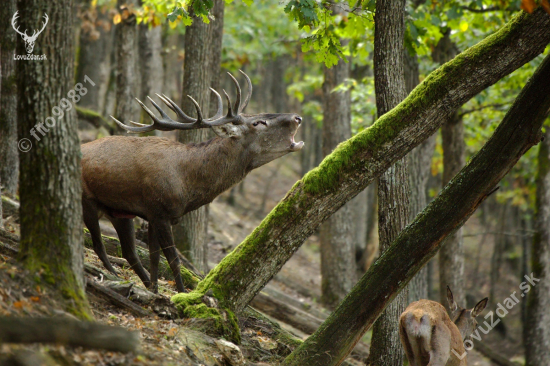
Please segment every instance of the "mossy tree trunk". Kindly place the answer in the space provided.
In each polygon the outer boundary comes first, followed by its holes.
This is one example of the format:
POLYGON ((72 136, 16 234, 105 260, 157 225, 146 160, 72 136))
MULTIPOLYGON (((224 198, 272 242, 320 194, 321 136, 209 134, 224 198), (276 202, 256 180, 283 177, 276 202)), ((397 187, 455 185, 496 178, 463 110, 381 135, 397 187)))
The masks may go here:
MULTIPOLYGON (((329 218, 320 228, 322 291, 321 302, 330 308, 334 308, 352 288, 355 282, 355 243, 354 239, 356 216, 355 218, 354 201, 352 201, 342 207, 329 218)), ((344 83, 350 76, 350 61, 339 60, 338 64, 330 68, 324 67, 323 100, 323 112, 322 147, 324 156, 329 155, 337 145, 351 137, 351 94, 349 90, 339 91, 333 90, 338 86, 344 83)), ((283 113, 282 109, 276 112, 283 113)))
MULTIPOLYGON (((37 280, 55 284, 65 299, 68 310, 81 318, 90 319, 92 315, 84 291, 82 229, 80 145, 77 133, 77 121, 74 106, 60 118, 50 118, 63 98, 76 102, 89 84, 77 88, 74 82, 74 65, 73 0, 58 1, 34 0, 19 8, 21 29, 33 29, 42 24, 44 13, 48 14, 49 20, 47 27, 37 40, 33 54, 46 54, 47 60, 17 62, 17 74, 19 99, 18 106, 18 133, 20 139, 26 138, 32 141, 32 150, 20 154, 20 199, 21 243, 20 258, 26 267, 36 276, 37 280), (32 130, 40 139, 35 139, 31 134, 32 130), (77 95, 71 98, 71 90, 77 95)), ((17 40, 17 54, 26 54, 22 39, 17 40)))
MULTIPOLYGON (((374 69, 376 102, 378 115, 382 116, 400 103, 407 95, 406 91, 404 73, 404 58, 405 8, 406 0, 376 0, 374 50, 374 69)), ((408 158, 404 157, 399 160, 380 176, 378 183, 378 219, 380 255, 383 255, 385 251, 409 221, 409 202, 410 190, 409 183, 408 158)), ((381 366, 402 366, 404 359, 404 352, 399 340, 398 318, 406 307, 408 296, 406 289, 400 293, 382 313, 374 324, 369 355, 366 361, 366 365, 381 366)))
POLYGON ((427 261, 435 255, 445 239, 463 225, 481 203, 492 193, 499 182, 530 147, 540 142, 542 136, 541 128, 550 106, 550 56, 547 56, 520 94, 491 138, 463 169, 453 178, 436 199, 423 210, 410 225, 406 227, 388 249, 367 272, 339 306, 315 333, 311 336, 286 359, 283 365, 340 365, 383 310, 407 284, 427 261))
POLYGON ((532 252, 532 268, 533 276, 540 281, 529 291, 527 305, 527 320, 524 327, 526 354, 526 366, 539 366, 547 363, 550 352, 550 314, 549 310, 550 304, 550 228, 548 224, 550 220, 550 132, 547 127, 544 139, 541 144, 538 157, 537 196, 536 200, 535 229, 532 252))
MULTIPOLYGON (((162 86, 164 78, 163 62, 162 57, 162 27, 158 26, 150 28, 148 24, 140 24, 138 27, 138 42, 139 70, 141 82, 140 95, 140 100, 145 101, 149 95, 157 104, 162 105, 162 103, 155 93, 162 93, 162 86)), ((143 109, 141 112, 142 120, 149 122, 150 118, 143 109)), ((160 131, 156 130, 153 134, 160 135, 160 131)))
MULTIPOLYGON (((216 53, 221 54, 221 42, 212 43, 214 38, 219 39, 220 35, 213 36, 215 32, 223 32, 223 12, 218 11, 216 19, 207 24, 202 22, 202 19, 195 17, 191 26, 187 27, 185 35, 185 49, 184 74, 182 100, 183 111, 190 116, 196 116, 195 108, 187 96, 192 96, 199 104, 205 114, 209 109, 209 104, 211 92, 209 88, 214 75, 219 73, 220 63, 215 69, 212 63, 216 53), (222 26, 214 26, 218 23, 222 26)), ((208 211, 209 205, 205 205, 181 217, 181 222, 173 227, 174 240, 177 247, 198 269, 204 273, 208 272, 207 257, 207 239, 208 211)), ((212 137, 212 132, 207 129, 185 131, 178 131, 178 141, 185 143, 197 143, 212 137)), ((219 7, 222 0, 216 0, 215 7, 219 7)))
POLYGON ((19 171, 19 163, 17 143, 17 87, 15 71, 16 65, 14 58, 14 54, 16 46, 16 39, 17 33, 11 28, 11 20, 17 9, 15 0, 5 0, 0 8, 0 84, 0 155, 0 178, 3 188, 3 193, 13 198, 17 192, 17 188, 19 171))
POLYGON ((355 196, 393 164, 434 133, 440 126, 451 118, 455 110, 476 94, 540 54, 550 41, 550 16, 540 9, 531 14, 520 13, 500 30, 475 46, 470 48, 430 74, 403 102, 380 118, 374 125, 342 143, 317 167, 304 176, 251 234, 215 268, 205 278, 195 290, 205 294, 210 288, 225 307, 240 312, 297 250, 322 222, 355 196))

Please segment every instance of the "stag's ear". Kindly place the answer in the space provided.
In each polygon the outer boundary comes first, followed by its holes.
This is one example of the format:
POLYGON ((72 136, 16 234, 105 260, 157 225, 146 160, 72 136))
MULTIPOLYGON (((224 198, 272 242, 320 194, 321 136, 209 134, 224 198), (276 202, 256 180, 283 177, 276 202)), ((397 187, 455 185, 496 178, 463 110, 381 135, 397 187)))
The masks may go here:
POLYGON ((454 298, 449 286, 447 286, 447 299, 449 307, 452 313, 458 309, 458 305, 457 304, 454 300, 454 298))
POLYGON ((471 316, 475 318, 476 317, 484 310, 488 302, 488 298, 484 298, 476 304, 471 313, 471 316))
POLYGON ((242 126, 240 125, 235 125, 231 123, 226 123, 228 124, 217 126, 211 126, 212 130, 216 133, 216 135, 223 138, 236 137, 242 136, 243 134, 242 126))

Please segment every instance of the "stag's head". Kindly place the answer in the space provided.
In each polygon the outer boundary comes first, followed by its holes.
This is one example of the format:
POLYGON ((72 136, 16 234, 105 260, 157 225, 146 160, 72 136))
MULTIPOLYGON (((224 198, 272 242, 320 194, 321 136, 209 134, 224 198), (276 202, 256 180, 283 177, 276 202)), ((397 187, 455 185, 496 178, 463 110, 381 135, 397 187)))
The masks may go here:
POLYGON ((141 106, 154 122, 150 126, 130 121, 135 127, 128 126, 111 116, 119 126, 131 133, 142 133, 154 130, 187 130, 203 128, 211 128, 219 137, 228 138, 241 145, 251 158, 251 168, 256 168, 291 152, 302 150, 304 143, 293 140, 302 120, 297 114, 258 114, 250 115, 242 114, 248 103, 252 94, 252 84, 249 77, 241 71, 248 83, 248 93, 245 100, 241 103, 241 89, 237 80, 229 74, 237 89, 237 97, 233 107, 228 96, 224 89, 229 111, 224 116, 222 98, 214 89, 210 89, 218 98, 218 109, 216 115, 208 119, 204 119, 199 105, 192 97, 188 96, 195 106, 198 118, 192 118, 185 114, 171 99, 164 95, 156 95, 177 115, 177 120, 171 119, 152 99, 148 97, 153 106, 157 109, 161 116, 160 119, 140 101, 136 99, 141 106))
POLYGON ((448 285, 447 287, 447 298, 449 306, 451 313, 451 319, 456 325, 460 332, 462 336, 463 340, 467 340, 474 331, 478 324, 476 318, 485 308, 488 302, 488 298, 485 298, 480 301, 471 309, 465 309, 459 306, 454 300, 454 297, 448 285))
POLYGON ((48 22, 48 17, 46 13, 44 16, 44 20, 42 29, 40 31, 34 30, 31 36, 27 35, 27 29, 23 32, 19 32, 19 27, 16 28, 16 20, 19 16, 18 15, 18 10, 12 18, 12 26, 16 32, 22 36, 24 43, 25 41, 25 47, 28 54, 32 53, 38 35, 42 33, 46 26, 48 22))

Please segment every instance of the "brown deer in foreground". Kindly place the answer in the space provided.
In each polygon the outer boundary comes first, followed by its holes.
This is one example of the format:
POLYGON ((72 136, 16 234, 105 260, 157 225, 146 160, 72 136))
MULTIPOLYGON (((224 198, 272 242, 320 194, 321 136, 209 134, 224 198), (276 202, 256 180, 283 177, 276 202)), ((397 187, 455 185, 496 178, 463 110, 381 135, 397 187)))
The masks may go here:
POLYGON ((223 116, 223 105, 220 95, 212 89, 218 100, 218 111, 214 117, 205 119, 197 102, 188 96, 194 104, 197 112, 197 119, 189 117, 167 96, 157 96, 176 114, 177 119, 173 120, 149 97, 151 102, 160 114, 160 119, 140 101, 136 99, 154 122, 150 125, 131 122, 135 127, 130 127, 113 118, 118 125, 129 132, 140 133, 155 130, 187 130, 203 128, 211 128, 218 137, 198 144, 183 144, 160 137, 134 137, 112 136, 96 140, 82 145, 83 216, 85 224, 90 231, 95 251, 109 271, 116 273, 109 261, 102 241, 98 219, 102 213, 111 221, 120 239, 122 254, 147 287, 157 291, 158 269, 161 248, 174 274, 176 286, 179 292, 185 291, 180 272, 180 265, 170 229, 185 214, 213 201, 215 197, 242 180, 250 171, 287 154, 301 149, 305 143, 293 141, 302 118, 295 114, 261 114, 249 115, 241 114, 249 102, 252 92, 252 85, 248 76, 241 71, 248 83, 248 95, 241 104, 241 89, 236 79, 230 75, 237 89, 236 101, 233 108, 227 92, 228 113, 223 116), (135 250, 133 218, 139 216, 149 222, 150 278, 140 262, 135 250))
POLYGON ((411 303, 401 315, 399 325, 401 342, 404 348, 410 366, 467 366, 467 360, 463 343, 470 336, 477 326, 476 317, 483 311, 487 304, 489 298, 485 298, 477 303, 473 309, 465 309, 458 306, 454 300, 450 289, 447 285, 447 298, 452 317, 447 314, 445 307, 434 301, 424 299, 411 303))

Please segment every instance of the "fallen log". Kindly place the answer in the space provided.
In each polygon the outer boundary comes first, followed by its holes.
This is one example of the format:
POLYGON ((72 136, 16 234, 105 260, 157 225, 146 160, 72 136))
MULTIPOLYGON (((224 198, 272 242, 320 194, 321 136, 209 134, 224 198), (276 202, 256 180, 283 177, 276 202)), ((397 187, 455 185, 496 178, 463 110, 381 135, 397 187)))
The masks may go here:
POLYGON ((484 343, 476 340, 474 340, 474 349, 488 358, 497 365, 502 366, 521 366, 519 363, 511 361, 506 358, 500 354, 496 352, 484 343))
POLYGON ((20 203, 6 196, 1 196, 2 203, 1 208, 2 206, 2 214, 3 218, 12 217, 13 217, 15 222, 19 224, 19 211, 20 203))
POLYGON ((323 320, 315 317, 304 311, 288 304, 269 295, 264 292, 260 292, 252 301, 250 305, 272 317, 282 321, 305 333, 310 334, 314 333, 323 322, 323 320))
POLYGON ((101 349, 118 352, 132 352, 136 350, 139 344, 139 333, 134 331, 129 331, 123 328, 104 325, 91 322, 84 322, 68 319, 46 318, 0 318, 0 343, 52 343, 61 344, 69 346, 79 346, 89 348, 101 349))
POLYGON ((108 301, 114 305, 118 307, 122 308, 139 317, 153 316, 154 313, 141 307, 133 302, 129 300, 125 297, 107 287, 103 286, 98 283, 92 278, 88 276, 86 290, 91 293, 108 301))

